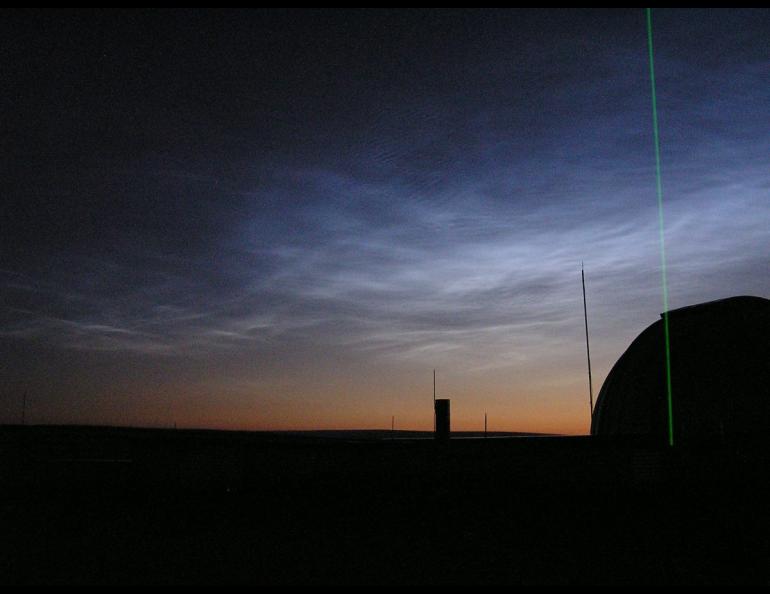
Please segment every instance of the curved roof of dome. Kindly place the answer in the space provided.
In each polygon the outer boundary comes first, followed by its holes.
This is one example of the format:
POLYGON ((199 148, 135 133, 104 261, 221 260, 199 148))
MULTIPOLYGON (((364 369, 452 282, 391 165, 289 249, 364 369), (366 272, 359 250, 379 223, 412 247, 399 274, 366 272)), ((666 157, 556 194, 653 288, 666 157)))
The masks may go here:
MULTIPOLYGON (((673 414, 675 439, 679 439, 716 434, 752 433, 770 430, 770 300, 751 296, 738 296, 669 311, 669 325, 673 414)), ((591 434, 599 435, 666 435, 668 426, 664 331, 662 318, 646 328, 631 344, 612 368, 599 393, 592 421, 591 434)))

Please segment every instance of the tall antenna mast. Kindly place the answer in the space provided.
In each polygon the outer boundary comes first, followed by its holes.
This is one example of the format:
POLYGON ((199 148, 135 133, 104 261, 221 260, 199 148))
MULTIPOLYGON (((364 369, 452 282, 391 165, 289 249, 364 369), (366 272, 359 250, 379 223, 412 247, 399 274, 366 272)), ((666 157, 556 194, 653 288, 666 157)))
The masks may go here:
POLYGON ((593 400, 592 381, 591 368, 590 353, 588 329, 587 312, 585 286, 585 280, 583 264, 581 260, 581 274, 582 282, 583 300, 584 310, 585 332, 586 339, 587 361, 588 369, 589 387, 590 409, 591 421, 593 417, 593 400))

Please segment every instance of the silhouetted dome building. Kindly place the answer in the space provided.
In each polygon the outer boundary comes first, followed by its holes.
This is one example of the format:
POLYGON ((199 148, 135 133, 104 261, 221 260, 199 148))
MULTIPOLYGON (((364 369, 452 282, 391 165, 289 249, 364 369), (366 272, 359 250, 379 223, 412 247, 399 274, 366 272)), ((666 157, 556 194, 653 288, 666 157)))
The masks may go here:
MULTIPOLYGON (((669 311, 669 322, 674 430, 675 442, 696 441, 716 435, 770 433, 770 300, 751 296, 739 296, 669 311)), ((643 331, 618 360, 607 377, 598 396, 591 427, 592 435, 647 435, 666 439, 668 423, 665 360, 664 326, 661 318, 643 331)))

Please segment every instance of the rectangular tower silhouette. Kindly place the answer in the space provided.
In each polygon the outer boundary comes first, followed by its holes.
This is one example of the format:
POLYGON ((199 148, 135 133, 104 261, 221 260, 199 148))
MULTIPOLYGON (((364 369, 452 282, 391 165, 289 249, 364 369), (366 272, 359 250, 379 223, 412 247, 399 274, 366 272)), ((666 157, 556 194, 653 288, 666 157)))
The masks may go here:
POLYGON ((448 440, 450 437, 450 399, 437 399, 435 402, 435 419, 436 423, 435 438, 438 440, 448 440))

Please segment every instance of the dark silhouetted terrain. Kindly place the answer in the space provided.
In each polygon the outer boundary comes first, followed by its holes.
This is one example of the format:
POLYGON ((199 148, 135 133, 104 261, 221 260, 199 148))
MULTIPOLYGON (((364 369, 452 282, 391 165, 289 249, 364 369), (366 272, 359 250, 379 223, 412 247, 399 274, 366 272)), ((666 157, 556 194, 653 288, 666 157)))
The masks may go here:
POLYGON ((1 519, 0 581, 4 584, 515 584, 767 583, 770 524, 767 481, 768 442, 742 439, 694 451, 665 451, 639 441, 573 437, 455 440, 445 445, 426 440, 331 439, 317 434, 255 434, 230 432, 71 427, 5 427, 0 429, 1 519))

